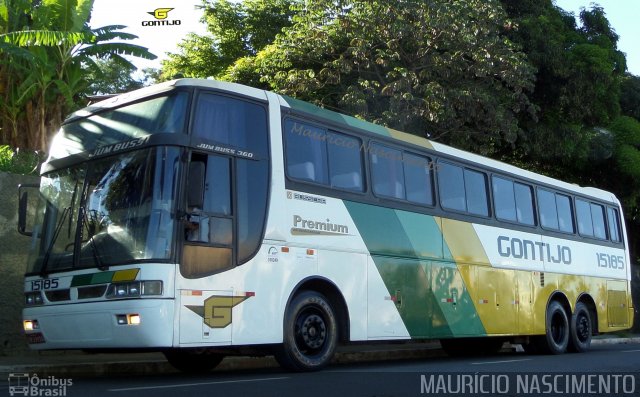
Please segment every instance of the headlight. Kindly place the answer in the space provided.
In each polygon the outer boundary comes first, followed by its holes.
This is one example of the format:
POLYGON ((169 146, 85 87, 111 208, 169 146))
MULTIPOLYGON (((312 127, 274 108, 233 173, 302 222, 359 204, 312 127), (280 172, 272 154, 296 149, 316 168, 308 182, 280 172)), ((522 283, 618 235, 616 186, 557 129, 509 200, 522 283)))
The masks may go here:
POLYGON ((106 296, 109 299, 126 298, 130 298, 144 296, 162 295, 162 281, 156 280, 151 281, 139 281, 119 283, 112 283, 108 288, 106 296))
POLYGON ((39 291, 35 292, 29 292, 25 293, 25 302, 27 306, 30 306, 41 305, 45 302, 43 300, 42 293, 39 291))

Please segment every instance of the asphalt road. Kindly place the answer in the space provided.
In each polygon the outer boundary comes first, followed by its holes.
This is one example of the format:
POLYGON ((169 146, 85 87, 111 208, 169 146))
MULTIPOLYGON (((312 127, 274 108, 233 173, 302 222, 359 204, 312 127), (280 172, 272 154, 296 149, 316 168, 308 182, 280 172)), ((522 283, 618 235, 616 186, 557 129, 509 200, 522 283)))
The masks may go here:
MULTIPOLYGON (((321 372, 297 374, 271 368, 258 370, 214 372, 205 376, 175 374, 152 376, 110 377, 70 379, 41 379, 40 395, 56 395, 97 397, 106 396, 113 397, 216 396, 233 397, 256 396, 336 397, 343 396, 388 397, 394 396, 477 395, 531 396, 542 395, 603 395, 640 396, 640 343, 593 346, 588 353, 555 356, 518 353, 503 353, 491 356, 459 358, 437 357, 420 360, 407 360, 379 363, 333 365, 321 372), (57 382, 67 382, 67 386, 51 384, 57 382)), ((0 397, 9 395, 8 385, 3 379, 0 385, 0 397)))

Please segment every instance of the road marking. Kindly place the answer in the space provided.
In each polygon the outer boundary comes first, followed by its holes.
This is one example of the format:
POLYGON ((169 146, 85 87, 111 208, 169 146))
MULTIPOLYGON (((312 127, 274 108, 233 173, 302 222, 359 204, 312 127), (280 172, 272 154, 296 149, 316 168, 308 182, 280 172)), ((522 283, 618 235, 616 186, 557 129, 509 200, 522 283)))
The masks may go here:
POLYGON ((221 381, 211 382, 193 383, 177 384, 169 385, 149 386, 145 386, 128 388, 112 389, 108 389, 109 392, 119 392, 128 391, 145 390, 162 389, 171 388, 188 387, 209 385, 239 383, 268 381, 289 379, 289 377, 279 377, 275 378, 261 378, 255 379, 235 380, 221 381))
POLYGON ((640 349, 637 349, 635 350, 621 351, 625 353, 636 352, 640 352, 640 349))
POLYGON ((517 362, 528 361, 533 360, 529 358, 525 359, 509 360, 500 361, 484 362, 476 362, 470 364, 472 365, 493 364, 508 363, 517 362))

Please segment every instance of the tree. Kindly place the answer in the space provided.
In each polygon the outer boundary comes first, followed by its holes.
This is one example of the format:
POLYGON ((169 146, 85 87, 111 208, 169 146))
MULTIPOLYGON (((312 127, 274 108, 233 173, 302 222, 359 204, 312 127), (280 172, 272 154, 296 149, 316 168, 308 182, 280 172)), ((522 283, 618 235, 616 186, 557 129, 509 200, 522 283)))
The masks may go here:
POLYGON ((130 40, 137 36, 122 32, 123 26, 115 25, 91 30, 87 25, 94 0, 50 0, 39 2, 28 0, 0 0, 0 67, 4 73, 0 77, 1 98, 0 116, 2 120, 1 142, 17 147, 46 150, 49 137, 58 129, 64 115, 77 106, 78 96, 88 86, 82 69, 95 63, 95 58, 113 58, 124 64, 130 64, 122 55, 131 55, 151 59, 156 57, 144 48, 124 42, 113 42, 113 40, 130 40))
POLYGON ((620 104, 622 114, 636 119, 640 121, 640 77, 629 74, 627 74, 622 81, 621 85, 620 104))
POLYGON ((336 108, 364 119, 486 154, 492 154, 502 146, 512 147, 521 133, 518 124, 518 113, 529 113, 533 118, 535 112, 526 95, 533 86, 534 72, 524 57, 500 32, 510 24, 498 1, 460 0, 424 2, 412 0, 389 2, 382 1, 316 0, 305 3, 294 18, 295 24, 283 30, 273 43, 251 58, 241 58, 226 74, 229 78, 253 82, 258 79, 269 88, 329 108, 336 108))
POLYGON ((126 92, 144 87, 144 82, 135 79, 131 76, 137 69, 135 66, 121 63, 116 59, 111 58, 107 59, 97 59, 85 75, 85 79, 90 83, 85 91, 87 95, 95 95, 114 94, 126 92))
POLYGON ((188 35, 178 46, 179 50, 178 54, 170 54, 167 60, 163 61, 160 80, 168 80, 179 74, 185 77, 204 77, 219 76, 238 59, 249 56, 253 56, 260 50, 273 41, 277 34, 281 32, 282 28, 291 25, 294 12, 292 6, 300 0, 246 0, 242 2, 238 2, 227 0, 203 0, 204 16, 202 22, 207 24, 208 34, 203 36, 192 34, 188 35))

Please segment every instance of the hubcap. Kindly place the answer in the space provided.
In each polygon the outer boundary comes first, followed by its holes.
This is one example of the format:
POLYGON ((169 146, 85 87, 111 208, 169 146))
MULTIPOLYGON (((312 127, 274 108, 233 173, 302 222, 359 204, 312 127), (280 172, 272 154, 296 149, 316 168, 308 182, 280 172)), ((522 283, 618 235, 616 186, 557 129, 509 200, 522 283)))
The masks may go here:
POLYGON ((584 315, 580 315, 577 320, 576 329, 576 334, 579 340, 583 342, 588 340, 590 333, 590 326, 588 318, 584 315))
POLYGON ((320 315, 312 313, 302 313, 298 318, 296 333, 297 337, 296 339, 298 346, 302 351, 309 352, 309 350, 314 351, 320 349, 326 340, 327 332, 324 320, 320 315))
POLYGON ((551 334, 554 341, 558 343, 563 341, 565 333, 565 326, 562 315, 558 313, 554 313, 551 320, 551 334))

